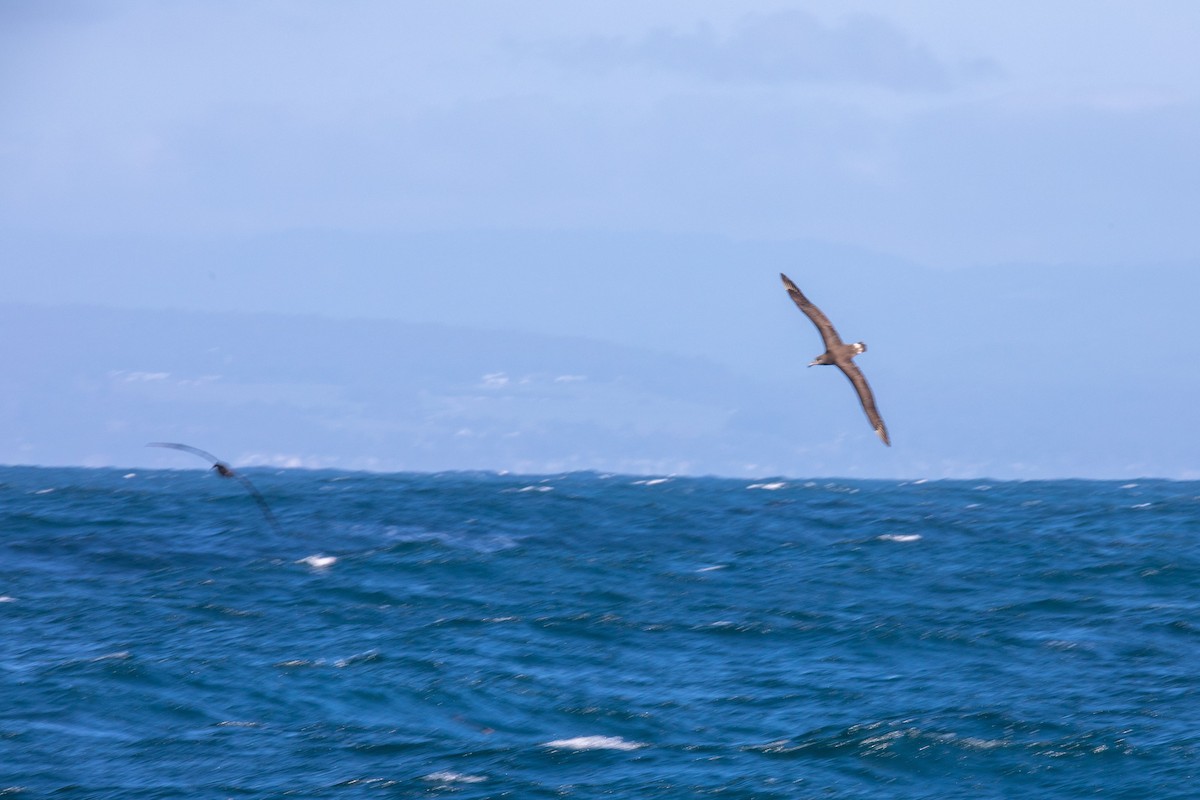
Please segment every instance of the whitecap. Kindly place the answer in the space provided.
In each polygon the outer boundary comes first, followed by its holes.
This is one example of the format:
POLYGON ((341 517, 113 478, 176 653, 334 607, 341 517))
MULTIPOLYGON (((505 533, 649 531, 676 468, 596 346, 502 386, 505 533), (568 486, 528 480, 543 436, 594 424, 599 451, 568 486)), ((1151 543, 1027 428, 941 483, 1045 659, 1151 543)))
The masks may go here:
POLYGON ((567 739, 554 740, 543 744, 544 747, 582 751, 589 750, 607 750, 630 751, 649 746, 644 743, 627 741, 621 737, 605 736, 584 736, 567 739))
POLYGON ((638 485, 653 486, 672 481, 671 478, 658 478, 637 480, 632 482, 632 485, 638 485))
POLYGON ((128 479, 135 478, 138 474, 134 472, 130 472, 122 476, 124 479, 128 479))
POLYGON ((334 662, 334 666, 338 668, 345 668, 358 663, 369 662, 377 660, 380 656, 377 650, 372 649, 364 652, 352 655, 334 662))
POLYGON ((305 564, 317 570, 328 568, 338 561, 337 557, 320 554, 314 554, 306 557, 295 562, 305 564))
POLYGON ((528 485, 516 491, 521 492, 547 492, 552 491, 555 487, 540 485, 528 485))
POLYGON ((868 737, 862 740, 861 744, 872 750, 881 750, 888 749, 893 742, 902 738, 907 735, 905 731, 897 730, 892 730, 878 736, 868 737))
POLYGON ((707 572, 719 570, 726 568, 727 565, 721 564, 717 565, 713 565, 699 568, 695 572, 707 572))
POLYGON ((1143 503, 1135 504, 1130 508, 1137 509, 1141 509, 1151 507, 1153 503, 1147 502, 1143 503))
POLYGON ((1003 740, 982 739, 975 737, 965 737, 959 740, 962 746, 977 750, 987 750, 1001 747, 1005 747, 1008 743, 1003 740))
POLYGON ((315 667, 324 665, 324 659, 319 659, 315 661, 304 659, 294 659, 276 663, 275 667, 286 668, 315 667))
POLYGON ((1138 487, 1138 483, 1129 483, 1119 487, 1122 489, 1132 489, 1138 487))
POLYGON ((5 596, 0 596, 0 603, 5 603, 16 602, 16 598, 11 596, 3 595, 5 596))
POLYGON ((751 484, 746 487, 748 489, 759 489, 771 491, 782 489, 787 486, 786 482, 772 482, 768 483, 757 483, 751 484))
POLYGON ((352 779, 336 786, 366 786, 374 788, 390 788, 396 786, 398 781, 391 779, 376 777, 370 778, 352 779))
POLYGON ((423 776, 423 779, 427 781, 445 783, 465 783, 472 784, 485 782, 487 778, 483 776, 471 775, 447 771, 439 771, 423 776))
POLYGON ((47 488, 45 489, 37 490, 33 493, 37 495, 42 495, 51 493, 56 490, 53 488, 47 488))
POLYGON ((876 538, 883 541, 908 542, 919 541, 922 538, 920 534, 886 534, 876 538))

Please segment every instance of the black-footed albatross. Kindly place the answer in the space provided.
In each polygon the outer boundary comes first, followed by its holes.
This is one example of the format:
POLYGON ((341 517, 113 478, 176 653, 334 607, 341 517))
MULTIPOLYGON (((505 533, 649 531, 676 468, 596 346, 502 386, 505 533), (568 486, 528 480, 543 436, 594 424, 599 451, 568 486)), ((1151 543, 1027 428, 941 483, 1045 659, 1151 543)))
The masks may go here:
POLYGON ((871 425, 885 445, 890 446, 889 436, 881 416, 876 408, 873 394, 862 372, 852 359, 868 349, 864 342, 845 344, 824 313, 809 301, 788 277, 781 273, 781 278, 791 298, 803 313, 814 323, 821 335, 826 348, 825 352, 815 358, 808 366, 821 365, 837 365, 853 385, 871 425))
POLYGON ((212 469, 222 478, 236 478, 246 489, 258 504, 269 524, 279 533, 283 532, 281 527, 262 495, 246 477, 235 471, 225 462, 205 451, 185 444, 162 442, 152 442, 145 446, 152 447, 170 448, 192 453, 209 461, 212 465, 212 469))

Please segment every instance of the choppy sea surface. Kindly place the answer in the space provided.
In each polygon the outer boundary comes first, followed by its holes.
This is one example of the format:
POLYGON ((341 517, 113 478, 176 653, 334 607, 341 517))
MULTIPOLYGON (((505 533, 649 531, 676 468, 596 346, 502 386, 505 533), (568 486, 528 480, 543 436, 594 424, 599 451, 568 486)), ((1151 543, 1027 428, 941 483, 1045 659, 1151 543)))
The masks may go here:
POLYGON ((474 473, 396 475, 247 469, 281 522, 274 530, 239 484, 199 470, 145 471, 0 467, 0 796, 104 798, 448 797, 463 798, 1195 798, 1200 789, 1200 484, 1163 481, 935 482, 637 477, 586 473, 535 477, 474 473))

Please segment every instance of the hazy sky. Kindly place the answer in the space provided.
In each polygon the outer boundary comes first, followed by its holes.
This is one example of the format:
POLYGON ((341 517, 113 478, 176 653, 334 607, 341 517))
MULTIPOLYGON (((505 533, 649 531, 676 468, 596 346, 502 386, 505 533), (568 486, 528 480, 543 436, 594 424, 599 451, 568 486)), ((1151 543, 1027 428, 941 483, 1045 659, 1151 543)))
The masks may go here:
MULTIPOLYGON (((935 421, 921 418, 922 403, 951 391, 914 366, 952 353, 968 378, 992 383, 936 410, 939 425, 1053 426, 1087 386, 1087 410, 1138 453, 1115 453, 1104 471, 1183 476, 1194 436, 1185 420, 1143 437, 1129 421, 1174 410, 1200 389, 1195 367, 1200 325, 1189 312, 1200 269, 1200 5, 1192 2, 739 2, 165 2, 0 0, 0 263, 7 302, 386 319, 589 339, 704 360, 754 380, 772 380, 818 353, 818 339, 777 287, 784 270, 832 314, 846 336, 869 340, 862 366, 891 390, 879 400, 900 450, 935 421), (1073 306, 1091 277, 1103 282, 1082 292, 1104 316, 1073 306), (1053 325, 1056 309, 1067 307, 1075 328, 1053 325), (1138 344, 1148 324, 1159 339, 1138 344)), ((946 473, 1087 474, 1098 430, 1091 424, 1073 437, 1032 437, 1028 453, 997 455, 1005 428, 947 459, 946 473)), ((883 475, 939 472, 937 448, 880 462, 865 438, 854 452, 820 467, 883 475)), ((840 376, 811 369, 788 385, 801 416, 814 381, 852 397, 840 376)), ((871 433, 854 407, 833 424, 871 433)), ((12 359, 23 343, 0 342, 12 359)), ((34 403, 35 388, 13 387, 34 403)))

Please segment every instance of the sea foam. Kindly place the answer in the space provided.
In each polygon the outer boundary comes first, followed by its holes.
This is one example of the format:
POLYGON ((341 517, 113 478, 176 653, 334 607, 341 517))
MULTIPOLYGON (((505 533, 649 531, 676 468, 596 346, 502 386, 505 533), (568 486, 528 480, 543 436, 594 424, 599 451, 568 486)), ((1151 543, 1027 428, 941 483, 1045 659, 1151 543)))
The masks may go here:
POLYGON ((598 736, 586 736, 555 740, 544 743, 544 747, 579 751, 598 750, 630 751, 649 746, 644 743, 628 741, 618 736, 598 736))

